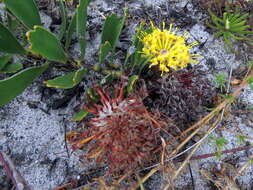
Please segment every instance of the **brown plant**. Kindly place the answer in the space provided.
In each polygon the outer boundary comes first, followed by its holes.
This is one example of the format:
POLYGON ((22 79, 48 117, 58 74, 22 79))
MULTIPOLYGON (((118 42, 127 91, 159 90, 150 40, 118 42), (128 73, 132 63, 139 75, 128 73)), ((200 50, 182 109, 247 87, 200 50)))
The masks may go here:
POLYGON ((108 163, 109 167, 111 173, 118 172, 124 172, 137 168, 138 166, 142 166, 149 161, 156 159, 155 151, 161 144, 159 136, 160 129, 165 127, 167 124, 159 119, 159 114, 155 114, 148 112, 140 97, 136 92, 131 94, 127 97, 124 97, 124 90, 125 84, 115 85, 114 96, 110 94, 111 88, 102 89, 101 87, 95 87, 96 91, 100 98, 100 102, 85 106, 89 112, 93 113, 93 118, 83 123, 88 125, 88 129, 81 133, 70 133, 68 136, 69 140, 74 148, 81 148, 86 144, 88 144, 88 152, 85 158, 93 158, 99 163, 108 163))
POLYGON ((178 126, 182 127, 181 130, 185 130, 185 127, 189 126, 205 115, 205 111, 204 107, 211 107, 217 95, 216 89, 212 86, 210 81, 205 77, 206 73, 202 71, 199 66, 195 66, 195 67, 171 73, 166 76, 162 78, 156 78, 146 79, 147 83, 147 87, 149 95, 144 102, 152 109, 158 109, 161 113, 174 120, 174 123, 178 126))
POLYGON ((230 1, 226 0, 197 0, 193 2, 197 4, 198 4, 201 8, 207 11, 209 9, 213 10, 211 11, 213 12, 220 17, 224 16, 223 15, 223 12, 225 12, 225 5, 227 5, 230 7, 231 11, 236 9, 237 7, 243 10, 248 10, 249 6, 250 7, 252 8, 253 4, 252 2, 248 2, 244 0, 234 0, 230 1))

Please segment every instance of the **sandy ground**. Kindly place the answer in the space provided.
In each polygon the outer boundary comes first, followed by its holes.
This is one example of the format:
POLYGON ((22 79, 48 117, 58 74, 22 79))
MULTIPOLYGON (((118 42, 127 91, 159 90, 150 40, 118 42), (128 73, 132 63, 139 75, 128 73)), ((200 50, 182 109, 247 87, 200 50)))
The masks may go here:
MULTIPOLYGON (((77 180, 84 176, 84 184, 92 181, 88 174, 95 168, 94 163, 82 162, 78 158, 82 153, 77 151, 68 156, 64 136, 65 132, 75 128, 77 124, 70 121, 74 112, 73 108, 80 103, 82 96, 73 96, 62 109, 54 105, 57 101, 66 95, 62 90, 51 90, 43 88, 42 81, 49 76, 53 77, 57 75, 57 71, 53 70, 48 74, 44 74, 25 90, 23 94, 19 96, 9 104, 0 108, 0 150, 8 153, 15 163, 17 168, 34 190, 48 190, 68 182, 75 179, 77 180)), ((198 40, 201 43, 205 43, 203 47, 196 47, 193 51, 199 52, 203 57, 200 64, 203 64, 205 70, 210 70, 214 73, 225 73, 228 77, 231 69, 236 70, 241 66, 246 64, 245 57, 248 59, 252 58, 246 46, 239 48, 243 49, 242 54, 238 55, 227 53, 224 49, 224 45, 221 39, 214 39, 212 35, 204 24, 205 14, 195 7, 190 3, 186 5, 187 1, 182 1, 179 3, 163 0, 143 0, 128 1, 118 0, 116 3, 112 0, 94 0, 90 5, 88 28, 89 33, 88 37, 87 62, 94 63, 94 58, 99 45, 100 36, 99 32, 94 32, 101 26, 104 19, 103 16, 115 12, 122 14, 122 6, 129 6, 129 14, 140 13, 135 22, 130 23, 125 30, 126 36, 130 41, 130 36, 134 31, 139 19, 146 13, 145 19, 159 18, 160 21, 164 20, 170 11, 179 11, 186 7, 187 11, 185 17, 178 18, 180 25, 186 23, 185 19, 188 18, 192 20, 183 28, 182 33, 186 30, 191 34, 189 42, 198 40)), ((194 190, 201 190, 212 189, 210 183, 199 173, 199 169, 208 170, 222 167, 225 161, 231 163, 236 167, 241 166, 253 152, 247 151, 225 155, 221 160, 214 158, 192 161, 191 166, 195 186, 194 190)), ((253 121, 249 117, 253 118, 252 115, 238 114, 234 114, 230 116, 229 121, 225 122, 221 129, 225 127, 236 131, 240 130, 247 135, 252 136, 253 121)), ((241 189, 248 190, 252 189, 253 173, 253 168, 249 167, 238 179, 238 185, 241 189)), ((235 135, 229 133, 225 130, 218 130, 213 133, 213 136, 224 136, 228 141, 226 149, 242 146, 235 135)), ((180 176, 174 185, 179 189, 193 189, 191 176, 189 170, 185 170, 184 174, 180 176)), ((245 89, 238 99, 238 105, 253 106, 253 92, 249 89, 245 89)), ((166 179, 166 174, 164 178, 158 174, 153 176, 146 186, 147 189, 159 189, 166 179)), ((198 155, 215 152, 215 145, 207 139, 196 153, 198 155)), ((48 28, 51 24, 52 20, 46 13, 41 12, 43 22, 48 28)), ((0 167, 0 184, 6 183, 6 177, 0 167)), ((80 87, 84 91, 89 82, 92 77, 83 81, 80 87)), ((78 54, 77 44, 73 44, 72 52, 78 54)), ((213 76, 211 73, 208 77, 213 80, 213 76)), ((125 45, 119 42, 120 47, 125 45)), ((246 140, 251 144, 253 141, 246 140)))

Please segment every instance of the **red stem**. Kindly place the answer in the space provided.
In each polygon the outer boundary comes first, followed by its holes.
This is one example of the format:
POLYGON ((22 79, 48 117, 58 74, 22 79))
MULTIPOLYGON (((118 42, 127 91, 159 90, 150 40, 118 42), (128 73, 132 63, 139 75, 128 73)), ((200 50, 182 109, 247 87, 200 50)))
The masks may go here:
MULTIPOLYGON (((225 154, 237 152, 245 150, 249 150, 249 149, 253 148, 253 146, 243 146, 239 147, 227 150, 221 152, 221 154, 225 154)), ((204 159, 215 156, 217 152, 215 153, 211 153, 195 156, 191 157, 190 160, 197 160, 204 159)), ((174 160, 174 162, 180 162, 184 161, 181 159, 177 159, 179 160, 174 160)))

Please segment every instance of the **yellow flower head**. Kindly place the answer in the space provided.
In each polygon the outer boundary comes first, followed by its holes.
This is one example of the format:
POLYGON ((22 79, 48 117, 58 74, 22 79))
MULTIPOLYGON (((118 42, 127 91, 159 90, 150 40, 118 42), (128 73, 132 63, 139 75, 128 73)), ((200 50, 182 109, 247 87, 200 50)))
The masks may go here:
POLYGON ((153 23, 151 23, 152 27, 152 33, 143 32, 143 37, 140 39, 144 46, 141 52, 150 58, 150 63, 152 64, 148 67, 151 67, 155 65, 159 65, 160 70, 162 71, 162 76, 164 72, 168 72, 172 69, 177 70, 181 68, 187 67, 187 63, 198 63, 198 61, 193 59, 199 57, 198 54, 190 54, 189 50, 194 46, 198 44, 196 41, 188 45, 185 44, 185 39, 190 35, 187 33, 177 36, 176 34, 176 30, 172 32, 172 24, 170 24, 169 30, 165 30, 165 23, 163 23, 163 28, 162 30, 158 28, 154 27, 153 23))

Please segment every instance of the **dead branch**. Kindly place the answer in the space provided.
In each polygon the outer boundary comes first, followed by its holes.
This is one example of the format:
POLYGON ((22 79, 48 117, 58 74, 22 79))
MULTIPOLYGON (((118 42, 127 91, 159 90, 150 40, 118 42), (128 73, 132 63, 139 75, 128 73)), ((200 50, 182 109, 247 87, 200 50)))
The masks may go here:
POLYGON ((7 155, 3 152, 0 151, 0 164, 2 164, 4 168, 4 172, 5 171, 7 176, 10 177, 13 183, 16 187, 17 190, 32 190, 26 182, 24 178, 22 177, 20 173, 16 168, 13 162, 8 155, 7 155))

